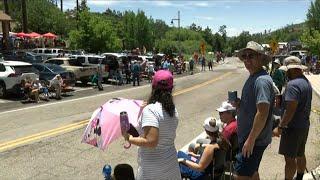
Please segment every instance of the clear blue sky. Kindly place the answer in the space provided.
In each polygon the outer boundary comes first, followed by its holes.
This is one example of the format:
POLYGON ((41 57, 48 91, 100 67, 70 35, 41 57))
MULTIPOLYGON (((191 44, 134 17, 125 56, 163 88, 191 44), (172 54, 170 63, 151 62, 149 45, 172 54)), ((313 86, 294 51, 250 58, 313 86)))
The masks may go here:
MULTIPOLYGON (((106 0, 87 0, 89 6, 91 11, 102 12, 108 8, 119 11, 131 10, 136 12, 139 9, 143 10, 148 17, 152 17, 154 19, 160 19, 165 21, 169 26, 172 18, 177 18, 179 9, 181 16, 181 26, 186 27, 194 23, 203 27, 210 27, 215 33, 221 25, 226 25, 228 36, 232 36, 237 35, 243 31, 251 31, 249 33, 262 32, 266 29, 274 30, 285 26, 288 24, 305 22, 306 14, 310 5, 311 0, 221 0, 199 1, 185 1, 181 0, 167 1, 157 1, 153 0, 145 1, 134 1, 118 0, 114 1, 106 0)), ((65 5, 64 6, 65 9, 75 7, 76 0, 64 0, 65 5)), ((177 21, 174 21, 174 26, 177 26, 177 21)))

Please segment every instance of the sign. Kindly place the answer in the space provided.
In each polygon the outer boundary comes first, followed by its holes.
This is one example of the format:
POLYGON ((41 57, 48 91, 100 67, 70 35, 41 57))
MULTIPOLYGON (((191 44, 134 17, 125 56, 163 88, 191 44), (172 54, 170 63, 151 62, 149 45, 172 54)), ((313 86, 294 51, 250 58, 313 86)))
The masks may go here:
POLYGON ((201 47, 201 54, 204 55, 205 55, 205 47, 206 49, 205 44, 204 42, 201 42, 200 49, 201 47))
POLYGON ((269 44, 273 54, 275 54, 277 51, 279 46, 277 41, 275 40, 273 40, 269 43, 271 44, 269 44))

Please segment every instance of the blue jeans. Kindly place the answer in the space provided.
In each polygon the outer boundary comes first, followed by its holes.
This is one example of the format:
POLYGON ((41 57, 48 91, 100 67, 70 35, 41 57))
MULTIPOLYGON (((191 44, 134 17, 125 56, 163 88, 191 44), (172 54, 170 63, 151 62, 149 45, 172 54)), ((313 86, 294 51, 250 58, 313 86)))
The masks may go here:
MULTIPOLYGON (((205 172, 200 172, 192 169, 185 165, 181 163, 179 164, 180 168, 180 171, 182 175, 186 176, 191 180, 200 180, 204 178, 205 172)), ((199 157, 196 161, 192 160, 191 156, 182 151, 178 151, 178 155, 177 153, 178 158, 183 158, 192 161, 196 163, 199 163, 200 159, 199 157)))

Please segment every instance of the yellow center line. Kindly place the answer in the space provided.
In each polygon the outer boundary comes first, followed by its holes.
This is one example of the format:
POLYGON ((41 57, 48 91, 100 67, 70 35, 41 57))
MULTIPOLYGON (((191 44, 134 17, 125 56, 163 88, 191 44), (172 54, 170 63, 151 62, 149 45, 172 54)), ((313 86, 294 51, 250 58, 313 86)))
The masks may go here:
MULTIPOLYGON (((85 126, 86 126, 89 121, 90 120, 83 120, 81 121, 57 128, 46 131, 45 131, 28 136, 14 140, 5 142, 4 143, 0 143, 0 152, 13 148, 20 145, 24 144, 41 139, 68 132, 81 128, 85 126)), ((213 79, 182 90, 173 93, 173 96, 177 96, 181 94, 186 93, 191 91, 205 86, 209 84, 222 79, 232 74, 233 73, 229 72, 218 77, 213 79)))

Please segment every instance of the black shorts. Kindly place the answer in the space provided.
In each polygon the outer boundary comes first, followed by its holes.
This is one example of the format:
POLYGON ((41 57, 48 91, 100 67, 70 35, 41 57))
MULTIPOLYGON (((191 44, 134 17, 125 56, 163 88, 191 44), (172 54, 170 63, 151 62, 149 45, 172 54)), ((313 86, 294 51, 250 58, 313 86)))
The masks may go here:
POLYGON ((296 128, 295 129, 291 128, 289 129, 284 129, 281 135, 281 138, 279 148, 279 154, 292 158, 301 157, 305 155, 305 143, 306 145, 309 129, 309 128, 304 129, 300 129, 296 128))

